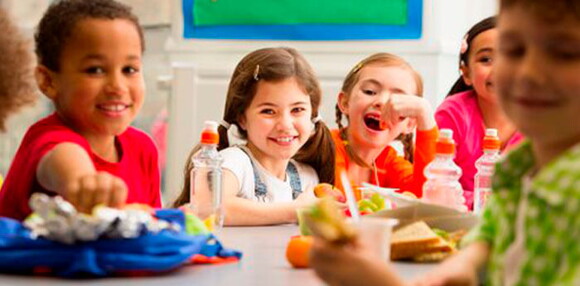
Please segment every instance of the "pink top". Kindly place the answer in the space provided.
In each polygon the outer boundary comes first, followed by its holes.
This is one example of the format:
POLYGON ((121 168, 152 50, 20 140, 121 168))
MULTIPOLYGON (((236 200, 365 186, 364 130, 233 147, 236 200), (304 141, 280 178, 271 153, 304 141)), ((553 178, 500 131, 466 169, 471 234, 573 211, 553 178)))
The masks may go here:
MULTIPOLYGON (((485 134, 485 128, 481 112, 479 108, 475 92, 472 90, 453 95, 445 99, 436 111, 435 116, 439 129, 447 128, 453 130, 453 138, 456 144, 456 150, 455 163, 462 169, 463 173, 460 182, 463 188, 467 206, 471 210, 473 206, 473 199, 474 177, 476 173, 475 162, 483 153, 482 148, 483 138, 485 134)), ((520 142, 524 137, 517 131, 505 145, 504 149, 511 149, 511 146, 520 142)))
POLYGON ((31 210, 27 203, 32 192, 54 193, 43 188, 36 179, 36 168, 41 158, 58 144, 64 142, 70 142, 75 143, 85 149, 90 156, 96 169, 100 171, 106 171, 123 179, 127 185, 128 189, 127 203, 141 203, 157 208, 161 207, 160 184, 160 176, 157 159, 157 150, 150 137, 138 129, 130 127, 123 133, 116 137, 117 145, 120 149, 121 157, 118 163, 108 162, 93 153, 89 144, 86 139, 65 125, 58 115, 54 113, 31 126, 28 130, 15 156, 0 193, 0 216, 23 220, 30 214, 31 210))

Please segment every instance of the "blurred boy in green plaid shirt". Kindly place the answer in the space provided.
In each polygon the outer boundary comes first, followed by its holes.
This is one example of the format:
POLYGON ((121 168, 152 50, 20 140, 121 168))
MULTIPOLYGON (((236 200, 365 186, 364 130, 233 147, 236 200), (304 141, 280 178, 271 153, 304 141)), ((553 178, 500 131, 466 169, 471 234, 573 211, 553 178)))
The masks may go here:
MULTIPOLYGON (((497 89, 500 104, 506 114, 528 139, 497 165, 493 183, 493 193, 488 201, 481 220, 464 241, 465 248, 413 284, 418 285, 477 285, 479 270, 486 269, 486 285, 580 285, 580 215, 580 94, 580 0, 501 0, 498 26, 499 42, 494 70, 494 81, 487 84, 497 89)), ((372 259, 357 241, 347 247, 338 247, 316 239, 312 249, 311 263, 319 277, 333 285, 397 285, 404 284, 387 263, 372 259)))
POLYGON ((486 285, 580 285, 580 221, 580 125, 578 121, 580 110, 580 0, 500 0, 499 44, 495 67, 495 85, 498 90, 500 103, 506 114, 529 140, 511 153, 497 165, 493 181, 493 194, 484 211, 480 225, 471 232, 464 243, 468 245, 460 254, 446 262, 434 273, 421 281, 444 281, 443 285, 458 281, 464 282, 468 285, 475 282, 475 270, 487 265, 486 285))

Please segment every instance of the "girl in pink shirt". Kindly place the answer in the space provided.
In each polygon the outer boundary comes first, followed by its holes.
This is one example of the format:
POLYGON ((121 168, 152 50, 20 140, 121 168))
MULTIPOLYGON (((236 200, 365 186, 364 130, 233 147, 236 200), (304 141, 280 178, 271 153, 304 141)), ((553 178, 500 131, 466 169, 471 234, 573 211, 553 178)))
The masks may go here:
POLYGON ((455 162, 462 169, 463 173, 460 182, 464 190, 467 208, 472 209, 473 205, 473 194, 474 176, 476 172, 475 162, 482 154, 482 141, 486 128, 497 128, 503 150, 522 140, 522 136, 516 130, 514 125, 508 120, 499 108, 492 78, 492 68, 497 37, 496 22, 496 17, 489 17, 474 25, 467 33, 462 44, 460 55, 460 67, 461 75, 450 91, 447 97, 437 110, 435 116, 439 128, 445 128, 452 129, 457 148, 455 162))

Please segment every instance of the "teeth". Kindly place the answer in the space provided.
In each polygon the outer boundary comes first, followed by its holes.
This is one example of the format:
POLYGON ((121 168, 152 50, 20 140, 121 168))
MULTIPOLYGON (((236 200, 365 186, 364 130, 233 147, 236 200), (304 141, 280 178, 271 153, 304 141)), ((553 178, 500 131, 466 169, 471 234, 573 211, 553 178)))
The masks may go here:
POLYGON ((126 106, 121 104, 117 104, 115 105, 101 105, 101 108, 107 111, 118 112, 123 110, 127 107, 126 106))
POLYGON ((275 139, 279 142, 289 142, 294 138, 292 137, 283 137, 281 138, 280 138, 275 139))

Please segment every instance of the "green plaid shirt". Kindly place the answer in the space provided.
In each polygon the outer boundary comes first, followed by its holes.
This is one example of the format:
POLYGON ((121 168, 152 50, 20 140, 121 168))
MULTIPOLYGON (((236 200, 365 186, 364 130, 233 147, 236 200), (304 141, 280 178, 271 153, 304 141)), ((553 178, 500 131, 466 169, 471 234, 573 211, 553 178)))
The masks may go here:
MULTIPOLYGON (((575 146, 541 169, 531 181, 530 190, 524 222, 525 236, 524 257, 521 265, 519 279, 516 285, 580 285, 580 144, 575 146)), ((465 239, 464 244, 483 240, 491 245, 491 254, 487 270, 487 285, 503 285, 504 256, 509 246, 514 242, 516 215, 522 191, 522 177, 535 166, 530 142, 526 142, 514 150, 502 161, 496 165, 496 170, 493 180, 493 193, 487 203, 479 225, 473 229, 465 239)))

